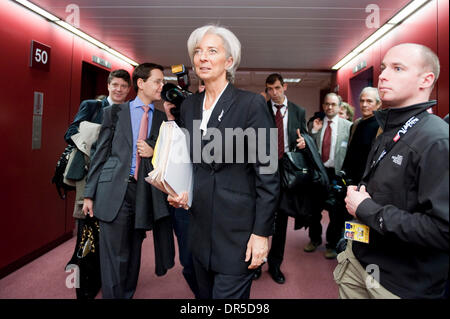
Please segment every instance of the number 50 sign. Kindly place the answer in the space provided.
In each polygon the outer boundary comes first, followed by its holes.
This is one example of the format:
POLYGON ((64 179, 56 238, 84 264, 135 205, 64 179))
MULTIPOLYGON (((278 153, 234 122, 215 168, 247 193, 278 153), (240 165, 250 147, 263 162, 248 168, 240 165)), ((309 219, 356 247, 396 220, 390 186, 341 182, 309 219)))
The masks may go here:
POLYGON ((30 67, 48 71, 49 70, 50 62, 50 56, 51 48, 48 46, 33 40, 31 42, 30 66, 30 67))

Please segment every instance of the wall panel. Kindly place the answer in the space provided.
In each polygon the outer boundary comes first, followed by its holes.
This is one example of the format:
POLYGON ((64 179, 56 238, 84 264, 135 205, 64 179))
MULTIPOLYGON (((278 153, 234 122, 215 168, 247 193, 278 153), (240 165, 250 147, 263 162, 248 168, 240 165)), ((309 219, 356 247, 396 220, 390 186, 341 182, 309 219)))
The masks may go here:
POLYGON ((0 31, 0 40, 1 46, 0 61, 2 72, 0 83, 2 99, 0 117, 0 138, 2 176, 0 183, 2 207, 0 214, 2 229, 0 233, 0 277, 12 269, 11 265, 19 266, 35 253, 72 233, 74 223, 72 218, 73 196, 66 201, 59 199, 54 186, 51 182, 56 162, 65 146, 63 136, 80 103, 80 91, 81 65, 83 60, 90 62, 93 54, 112 62, 112 69, 124 68, 131 72, 132 66, 112 56, 17 4, 10 1, 0 1, 0 20, 2 24, 0 31), (44 71, 30 68, 29 64, 31 39, 51 46, 50 71, 44 71), (41 149, 32 150, 33 91, 43 92, 42 140, 41 149))

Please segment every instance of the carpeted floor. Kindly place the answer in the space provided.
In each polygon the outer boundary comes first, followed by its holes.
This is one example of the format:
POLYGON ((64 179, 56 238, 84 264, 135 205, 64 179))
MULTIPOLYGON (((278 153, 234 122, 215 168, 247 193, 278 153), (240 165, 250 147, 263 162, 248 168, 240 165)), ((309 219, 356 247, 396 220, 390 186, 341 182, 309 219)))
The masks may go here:
MULTIPOLYGON (((336 260, 328 260, 324 258, 325 246, 320 246, 315 253, 304 253, 303 248, 309 241, 307 233, 304 229, 293 231, 294 220, 289 217, 288 231, 284 261, 281 268, 286 278, 285 284, 281 285, 274 282, 267 271, 267 265, 264 266, 262 276, 252 284, 251 299, 334 299, 338 297, 337 287, 333 280, 333 271, 337 263, 336 260)), ((64 268, 72 254, 75 243, 75 237, 11 274, 0 280, 0 299, 75 299, 75 291, 66 287, 66 282, 70 274, 65 272, 64 268)), ((165 276, 157 277, 154 273, 154 259, 152 235, 148 233, 143 245, 141 271, 135 299, 189 299, 194 297, 182 275, 178 257, 176 257, 176 264, 165 276)), ((329 219, 325 210, 322 221, 324 233, 329 219)), ((101 291, 97 297, 101 299, 101 291)))

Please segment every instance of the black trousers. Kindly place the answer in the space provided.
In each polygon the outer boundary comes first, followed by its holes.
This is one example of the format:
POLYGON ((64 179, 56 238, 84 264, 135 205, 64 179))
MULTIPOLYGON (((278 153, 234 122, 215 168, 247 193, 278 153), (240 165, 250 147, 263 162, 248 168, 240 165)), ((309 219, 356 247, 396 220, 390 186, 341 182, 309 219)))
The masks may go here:
POLYGON ((195 271, 199 290, 199 299, 250 299, 250 292, 254 271, 250 269, 246 274, 238 275, 230 275, 218 273, 211 270, 206 270, 194 256, 193 258, 195 271))
MULTIPOLYGON (((304 196, 294 191, 289 191, 281 187, 280 194, 275 214, 274 231, 272 238, 271 247, 268 256, 268 262, 269 268, 280 267, 283 261, 285 248, 287 229, 288 219, 289 215, 293 217, 297 215, 297 207, 294 196, 304 196)), ((279 162, 280 174, 283 166, 281 159, 279 162)))
MULTIPOLYGON (((330 192, 327 202, 328 204, 322 208, 328 210, 330 220, 326 232, 326 248, 335 249, 338 242, 342 236, 345 225, 345 221, 351 218, 345 207, 344 197, 336 196, 330 192), (334 198, 334 200, 330 202, 330 198, 334 198)), ((321 212, 315 212, 312 216, 311 223, 309 229, 309 235, 310 239, 313 243, 320 244, 322 243, 322 227, 321 222, 322 216, 321 212)), ((327 173, 331 184, 334 182, 341 178, 335 174, 334 168, 326 168, 327 173)))
POLYGON ((192 254, 189 248, 188 241, 189 226, 190 216, 190 212, 182 208, 178 208, 170 207, 173 218, 173 225, 177 240, 179 252, 179 260, 183 268, 182 272, 184 277, 195 297, 197 300, 199 297, 199 291, 195 272, 194 267, 192 254))
POLYGON ((128 183, 126 194, 118 215, 112 222, 104 222, 100 221, 100 235, 99 239, 100 247, 100 260, 102 283, 102 294, 104 299, 131 299, 135 293, 140 269, 142 243, 145 236, 145 231, 135 229, 135 204, 136 184, 132 183, 128 183))
POLYGON ((268 256, 268 264, 270 268, 276 267, 280 267, 283 261, 285 248, 287 230, 288 218, 288 213, 282 208, 288 205, 287 200, 287 195, 282 188, 280 194, 280 201, 275 215, 274 228, 274 232, 272 238, 271 247, 268 256))

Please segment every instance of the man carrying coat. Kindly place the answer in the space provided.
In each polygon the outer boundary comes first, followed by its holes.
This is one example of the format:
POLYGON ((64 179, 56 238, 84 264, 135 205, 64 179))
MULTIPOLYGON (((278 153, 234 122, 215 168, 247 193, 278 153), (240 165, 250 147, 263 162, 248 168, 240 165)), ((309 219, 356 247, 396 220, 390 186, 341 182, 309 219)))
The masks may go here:
MULTIPOLYGON (((300 149, 304 149, 306 145, 304 139, 301 134, 307 134, 306 126, 305 113, 305 109, 297 105, 288 100, 284 93, 287 89, 287 85, 280 74, 275 73, 268 76, 266 80, 266 91, 270 99, 267 103, 268 110, 273 117, 274 123, 278 129, 278 158, 280 162, 284 153, 296 148, 300 149)), ((292 202, 297 195, 281 188, 280 196, 276 213, 275 222, 275 228, 270 251, 268 257, 269 272, 272 278, 277 283, 282 285, 285 281, 285 277, 280 268, 283 260, 286 237, 287 223, 289 215, 293 216, 296 212, 292 212, 295 206, 292 202)), ((260 266, 255 273, 254 279, 258 279, 262 271, 260 266)))
POLYGON ((164 113, 155 109, 154 102, 159 100, 164 81, 163 66, 151 63, 144 63, 136 67, 132 75, 133 85, 137 95, 135 99, 127 103, 105 108, 102 126, 99 134, 97 149, 93 157, 87 179, 83 209, 84 214, 96 215, 100 222, 100 258, 103 298, 132 298, 136 289, 140 267, 142 242, 145 237, 145 230, 135 228, 136 213, 139 209, 135 203, 143 203, 136 195, 136 191, 139 186, 137 180, 141 159, 153 157, 153 150, 159 131, 160 126, 165 117, 164 113))

